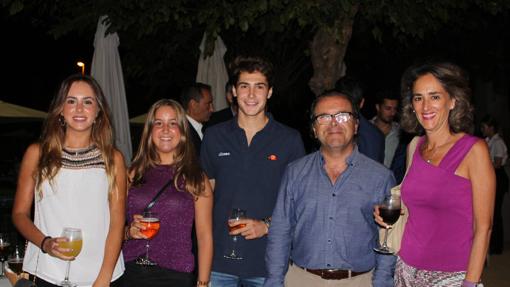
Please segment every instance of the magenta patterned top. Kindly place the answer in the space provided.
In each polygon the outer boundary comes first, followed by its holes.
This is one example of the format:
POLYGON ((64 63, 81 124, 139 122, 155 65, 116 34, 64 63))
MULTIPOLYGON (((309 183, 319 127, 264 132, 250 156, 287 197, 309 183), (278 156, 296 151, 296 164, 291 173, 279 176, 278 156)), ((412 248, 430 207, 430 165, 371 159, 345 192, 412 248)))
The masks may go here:
MULTIPOLYGON (((150 242, 149 257, 161 267, 181 272, 192 272, 194 269, 194 256, 192 253, 192 243, 191 234, 194 217, 194 201, 193 197, 189 192, 177 191, 172 183, 162 194, 151 210, 157 213, 161 224, 159 232, 150 242)), ((128 223, 131 223, 134 214, 142 214, 144 209, 157 193, 174 175, 174 170, 173 166, 161 165, 153 168, 149 168, 144 175, 144 182, 141 186, 131 187, 129 190, 127 202, 127 216, 128 223)), ((130 240, 124 243, 123 251, 125 262, 133 261, 141 255, 145 254, 146 240, 130 240)))
POLYGON ((426 162, 422 157, 419 151, 425 137, 421 137, 417 146, 410 169, 402 185, 402 199, 409 209, 409 217, 406 224, 399 255, 405 263, 416 268, 433 271, 444 271, 449 272, 466 271, 472 246, 473 234, 473 219, 472 188, 471 183, 468 179, 455 175, 455 171, 478 138, 466 134, 453 145, 437 167, 426 162))

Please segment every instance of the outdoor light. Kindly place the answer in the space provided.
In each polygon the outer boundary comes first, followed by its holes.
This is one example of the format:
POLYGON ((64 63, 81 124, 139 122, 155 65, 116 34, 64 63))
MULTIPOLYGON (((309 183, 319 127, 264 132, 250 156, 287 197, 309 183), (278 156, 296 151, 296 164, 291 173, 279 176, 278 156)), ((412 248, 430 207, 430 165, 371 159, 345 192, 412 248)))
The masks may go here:
POLYGON ((81 72, 83 76, 85 73, 85 64, 83 62, 79 61, 78 63, 77 61, 77 66, 81 67, 81 72))

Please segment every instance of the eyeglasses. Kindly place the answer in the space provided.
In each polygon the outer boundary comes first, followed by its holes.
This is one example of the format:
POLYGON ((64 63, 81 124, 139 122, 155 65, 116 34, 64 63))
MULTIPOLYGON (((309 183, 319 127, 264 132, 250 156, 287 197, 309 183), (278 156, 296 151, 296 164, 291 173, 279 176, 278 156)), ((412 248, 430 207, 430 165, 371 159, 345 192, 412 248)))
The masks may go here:
POLYGON ((317 122, 318 124, 323 125, 329 125, 332 121, 333 117, 335 119, 337 123, 344 123, 348 121, 354 116, 353 113, 349 112, 340 112, 336 114, 321 114, 313 117, 312 120, 317 122))

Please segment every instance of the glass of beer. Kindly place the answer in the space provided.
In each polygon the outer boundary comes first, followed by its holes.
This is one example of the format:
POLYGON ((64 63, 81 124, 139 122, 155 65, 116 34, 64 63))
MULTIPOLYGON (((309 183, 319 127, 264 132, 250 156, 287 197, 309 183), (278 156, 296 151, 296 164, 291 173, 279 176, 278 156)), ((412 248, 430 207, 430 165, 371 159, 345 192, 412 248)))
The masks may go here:
POLYGON ((81 229, 76 228, 64 227, 61 236, 69 240, 65 242, 59 242, 59 247, 68 249, 70 250, 62 253, 62 254, 69 257, 74 257, 70 260, 68 260, 67 265, 65 278, 60 284, 65 287, 72 287, 77 286, 69 280, 69 277, 71 262, 77 256, 78 256, 81 251, 83 242, 83 238, 81 229))
POLYGON ((146 253, 144 257, 140 257, 136 260, 136 264, 140 265, 149 266, 154 266, 158 264, 150 259, 149 254, 150 240, 157 234, 160 228, 160 221, 156 213, 149 211, 143 212, 143 217, 140 222, 145 226, 146 230, 140 230, 141 233, 147 237, 146 244, 146 253))
POLYGON ((11 246, 10 241, 8 238, 7 234, 3 233, 0 233, 0 259, 1 263, 0 278, 4 277, 4 263, 7 258, 9 252, 10 244, 11 246))
MULTIPOLYGON (((242 228, 246 226, 246 224, 237 224, 232 226, 228 223, 232 223, 232 221, 238 221, 246 218, 246 211, 242 209, 237 208, 233 208, 229 217, 227 224, 229 232, 242 228)), ((232 235, 231 238, 230 247, 224 255, 224 257, 230 259, 239 260, 243 259, 242 256, 238 250, 236 250, 236 246, 239 239, 239 235, 232 235)))
POLYGON ((22 247, 18 245, 16 245, 13 251, 9 256, 8 260, 7 261, 8 268, 13 272, 19 277, 22 272, 22 271, 24 252, 22 247))
POLYGON ((395 224, 398 220, 401 214, 401 200, 399 195, 393 194, 385 199, 379 206, 379 213, 383 220, 388 226, 386 227, 383 245, 379 247, 374 249, 376 252, 384 254, 394 254, 394 250, 387 245, 388 229, 390 229, 391 225, 395 224))

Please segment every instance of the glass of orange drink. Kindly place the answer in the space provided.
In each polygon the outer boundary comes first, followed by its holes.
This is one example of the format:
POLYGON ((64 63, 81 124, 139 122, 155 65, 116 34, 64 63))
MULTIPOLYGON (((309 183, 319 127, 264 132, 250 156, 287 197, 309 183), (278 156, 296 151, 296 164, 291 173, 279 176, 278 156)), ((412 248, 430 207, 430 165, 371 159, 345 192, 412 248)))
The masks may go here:
POLYGON ((144 257, 140 257, 136 260, 136 264, 147 266, 154 266, 158 264, 149 258, 149 249, 150 245, 149 243, 152 238, 159 232, 160 226, 160 221, 156 213, 150 211, 146 211, 143 213, 143 217, 140 222, 145 228, 140 230, 143 235, 147 237, 146 244, 146 253, 144 257))
POLYGON ((59 242, 59 247, 68 249, 69 250, 61 253, 66 256, 74 258, 68 260, 67 265, 65 279, 61 282, 61 286, 68 287, 73 287, 77 285, 73 283, 69 280, 70 266, 72 261, 80 253, 82 248, 83 242, 82 230, 80 228, 76 228, 64 227, 61 236, 68 240, 64 242, 59 242))

